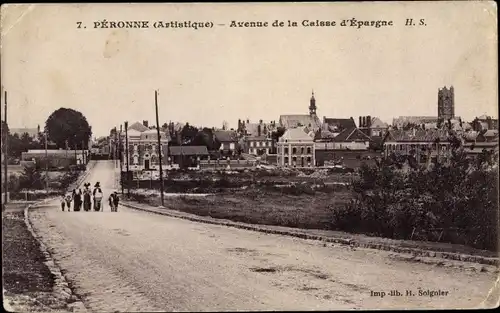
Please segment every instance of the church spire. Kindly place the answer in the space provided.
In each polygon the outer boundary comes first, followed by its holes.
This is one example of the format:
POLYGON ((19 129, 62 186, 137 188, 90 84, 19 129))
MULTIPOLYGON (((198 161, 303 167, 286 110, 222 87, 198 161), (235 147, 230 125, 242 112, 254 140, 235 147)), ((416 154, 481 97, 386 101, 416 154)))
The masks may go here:
POLYGON ((310 101, 309 111, 310 115, 316 115, 316 111, 317 107, 316 106, 314 94, 314 90, 312 90, 312 95, 310 101))

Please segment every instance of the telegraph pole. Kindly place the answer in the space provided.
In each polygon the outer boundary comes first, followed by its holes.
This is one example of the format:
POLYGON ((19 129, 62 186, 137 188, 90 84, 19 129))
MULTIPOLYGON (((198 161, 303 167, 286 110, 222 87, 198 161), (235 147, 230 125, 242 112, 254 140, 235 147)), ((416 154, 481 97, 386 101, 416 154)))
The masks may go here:
MULTIPOLYGON (((120 177, 121 191, 122 195, 124 194, 123 179, 123 175, 122 162, 123 158, 122 151, 122 144, 121 140, 122 136, 122 125, 120 125, 119 139, 118 143, 115 139, 115 141, 117 144, 118 149, 117 154, 118 158, 119 156, 120 173, 120 177)), ((116 131, 115 133, 115 137, 116 139, 116 131)))
POLYGON ((48 170, 49 166, 48 153, 48 148, 47 150, 48 145, 47 141, 48 141, 47 131, 45 129, 44 133, 45 137, 45 164, 46 162, 45 171, 46 172, 45 179, 45 184, 47 192, 48 192, 48 170))
POLYGON ((130 190, 129 167, 129 160, 128 141, 128 123, 126 120, 124 124, 125 130, 125 136, 126 144, 125 148, 126 152, 126 169, 127 175, 126 173, 127 189, 127 196, 131 195, 130 194, 130 190))
POLYGON ((8 165, 7 167, 8 161, 8 140, 9 135, 7 129, 7 91, 5 91, 4 94, 4 120, 5 124, 4 135, 4 184, 4 199, 3 203, 4 205, 7 203, 8 199, 8 165))
POLYGON ((156 117, 158 145, 158 149, 159 169, 160 184, 160 188, 161 194, 160 192, 162 206, 164 206, 164 191, 163 181, 162 160, 162 149, 161 145, 160 128, 159 121, 158 106, 158 102, 157 97, 158 93, 156 89, 155 91, 155 101, 156 117))

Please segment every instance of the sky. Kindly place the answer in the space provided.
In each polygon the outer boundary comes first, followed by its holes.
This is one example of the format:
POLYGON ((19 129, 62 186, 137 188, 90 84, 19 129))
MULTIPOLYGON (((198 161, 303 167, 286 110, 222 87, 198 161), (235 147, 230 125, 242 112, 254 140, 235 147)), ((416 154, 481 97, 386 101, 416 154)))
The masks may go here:
MULTIPOLYGON (((155 125, 154 91, 158 90, 160 124, 171 121, 201 126, 221 127, 224 120, 231 127, 236 127, 238 119, 278 121, 281 114, 307 114, 311 93, 314 89, 318 117, 355 118, 367 115, 376 116, 389 123, 398 115, 437 116, 437 88, 455 86, 455 114, 469 120, 483 114, 498 116, 497 11, 493 2, 457 2, 291 4, 147 4, 20 5, 2 6, 1 49, 1 85, 8 93, 8 121, 11 128, 43 126, 48 116, 59 107, 72 108, 83 113, 92 127, 94 136, 108 135, 110 129, 126 121, 132 122, 146 120, 155 125), (156 21, 194 21, 215 23, 212 29, 126 29, 94 28, 94 21, 147 20, 150 26, 156 21), (393 20, 393 27, 304 27, 300 25, 303 20, 323 20, 340 22, 352 18, 359 20, 393 20), (229 28, 231 21, 266 21, 270 22, 296 20, 299 27, 229 28), (406 18, 425 18, 426 26, 405 27, 406 18), (86 28, 77 29, 79 20, 86 28)), ((2 91, 2 115, 4 101, 2 91)))

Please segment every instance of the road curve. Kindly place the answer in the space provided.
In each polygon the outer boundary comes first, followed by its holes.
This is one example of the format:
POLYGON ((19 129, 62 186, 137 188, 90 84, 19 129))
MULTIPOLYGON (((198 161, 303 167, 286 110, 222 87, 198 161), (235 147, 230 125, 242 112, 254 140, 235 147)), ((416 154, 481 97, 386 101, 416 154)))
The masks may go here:
MULTIPOLYGON (((34 228, 51 251, 54 258, 90 311, 224 311, 247 310, 320 310, 398 308, 478 308, 495 282, 495 274, 402 261, 397 254, 367 249, 354 249, 339 245, 324 245, 318 242, 197 223, 133 210, 121 207, 119 213, 112 213, 106 204, 104 212, 62 212, 56 201, 30 211, 30 219, 34 228), (440 296, 419 295, 419 291, 440 290, 448 294, 440 296), (402 296, 390 295, 391 290, 398 291, 402 296), (406 295, 407 289, 413 295, 406 295)), ((86 181, 93 183, 99 180, 104 188, 105 200, 116 185, 114 167, 112 161, 98 161, 86 181)))

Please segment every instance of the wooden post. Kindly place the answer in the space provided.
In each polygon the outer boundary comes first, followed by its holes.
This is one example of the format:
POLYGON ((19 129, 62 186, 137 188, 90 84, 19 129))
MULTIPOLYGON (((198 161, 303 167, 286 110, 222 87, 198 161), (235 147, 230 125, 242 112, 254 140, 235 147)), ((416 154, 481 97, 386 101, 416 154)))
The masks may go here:
POLYGON ((47 142, 48 141, 47 132, 44 132, 45 136, 45 160, 46 164, 45 169, 46 174, 45 177, 45 185, 47 193, 48 193, 48 168, 49 166, 47 146, 48 145, 47 142))
POLYGON ((128 141, 128 123, 129 122, 125 121, 125 137, 126 145, 125 149, 126 153, 126 160, 127 160, 126 164, 126 168, 127 188, 127 196, 131 195, 130 194, 129 177, 129 160, 128 141))
MULTIPOLYGON (((3 204, 5 205, 8 201, 8 142, 9 136, 8 131, 4 132, 4 199, 3 204)), ((7 127, 7 91, 5 91, 4 94, 4 117, 5 127, 7 127)))
POLYGON ((160 184, 160 188, 161 202, 163 207, 164 205, 164 189, 163 181, 162 160, 162 149, 161 145, 160 128, 159 122, 158 107, 158 99, 157 101, 158 95, 158 93, 155 89, 155 101, 156 117, 158 146, 158 150, 159 168, 160 184))
POLYGON ((118 141, 116 140, 117 136, 115 131, 115 157, 116 155, 119 159, 120 171, 120 178, 121 192, 122 196, 124 194, 123 179, 122 160, 123 162, 122 147, 121 135, 122 133, 122 125, 120 125, 120 132, 118 137, 119 137, 118 141), (116 151, 116 147, 118 147, 118 151, 116 151))

